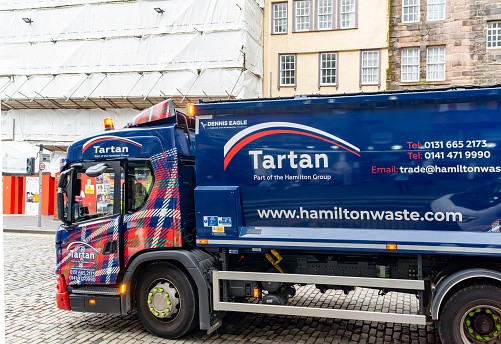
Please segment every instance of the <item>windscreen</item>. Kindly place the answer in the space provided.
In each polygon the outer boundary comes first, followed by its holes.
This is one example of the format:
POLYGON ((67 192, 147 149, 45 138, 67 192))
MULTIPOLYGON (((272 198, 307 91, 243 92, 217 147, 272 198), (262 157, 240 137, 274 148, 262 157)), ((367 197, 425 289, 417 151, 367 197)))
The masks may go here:
POLYGON ((90 177, 85 174, 85 170, 81 170, 77 172, 76 190, 72 210, 74 222, 78 222, 106 216, 113 215, 114 211, 114 189, 115 183, 120 181, 115 179, 115 174, 113 168, 108 168, 104 173, 96 177, 90 177))

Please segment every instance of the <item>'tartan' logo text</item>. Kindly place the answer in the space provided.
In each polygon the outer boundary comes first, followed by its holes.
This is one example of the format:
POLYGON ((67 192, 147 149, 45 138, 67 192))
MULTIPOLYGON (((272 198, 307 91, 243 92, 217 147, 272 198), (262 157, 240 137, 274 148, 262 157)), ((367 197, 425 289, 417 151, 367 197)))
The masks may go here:
POLYGON ((129 146, 119 146, 115 145, 107 147, 103 147, 102 145, 95 145, 98 143, 103 143, 112 141, 113 142, 123 143, 137 147, 142 148, 142 144, 139 143, 130 139, 107 135, 108 136, 101 136, 91 139, 84 144, 82 148, 82 155, 89 147, 94 146, 94 154, 112 154, 129 153, 129 146))
POLYGON ((96 249, 87 243, 78 241, 72 243, 67 247, 67 251, 69 256, 72 263, 87 264, 93 264, 95 263, 98 252, 96 249))
MULTIPOLYGON (((234 135, 224 146, 224 168, 225 170, 232 159, 240 150, 253 141, 265 136, 277 134, 283 134, 300 135, 316 139, 327 142, 358 156, 360 156, 360 149, 352 144, 340 138, 322 130, 301 124, 286 122, 269 122, 255 125, 247 128, 234 135)), ((329 167, 328 158, 326 154, 298 154, 291 150, 289 154, 269 155, 263 155, 263 150, 253 150, 248 153, 252 156, 253 166, 254 169, 262 168, 267 169, 283 168, 287 167, 294 168, 325 168, 329 167)))
POLYGON ((71 259, 72 258, 74 258, 82 260, 93 260, 95 259, 95 255, 96 254, 83 251, 77 251, 78 247, 77 249, 69 251, 71 259))
POLYGON ((94 146, 94 153, 97 154, 105 154, 124 153, 128 153, 128 147, 115 147, 117 146, 106 147, 94 146))
POLYGON ((282 154, 274 156, 272 155, 263 155, 263 151, 259 150, 260 151, 249 151, 249 155, 253 155, 253 168, 256 169, 262 168, 267 169, 280 169, 284 167, 297 168, 326 168, 329 166, 328 162, 328 158, 326 154, 316 154, 312 155, 308 154, 303 154, 299 155, 292 151, 288 154, 282 154), (263 159, 260 159, 261 155, 263 159))

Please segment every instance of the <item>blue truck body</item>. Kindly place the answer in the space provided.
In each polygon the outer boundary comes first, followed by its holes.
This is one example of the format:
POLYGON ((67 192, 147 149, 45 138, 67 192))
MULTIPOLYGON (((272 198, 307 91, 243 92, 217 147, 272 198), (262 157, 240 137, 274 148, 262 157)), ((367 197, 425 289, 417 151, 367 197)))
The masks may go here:
POLYGON ((429 319, 437 320, 444 343, 471 342, 497 338, 501 314, 501 265, 499 261, 501 246, 501 87, 466 87, 456 89, 329 96, 299 96, 294 98, 204 102, 194 106, 194 118, 181 114, 169 100, 141 113, 123 129, 101 133, 74 143, 69 149, 59 185, 58 214, 63 223, 56 236, 58 288, 58 307, 65 309, 126 314, 136 307, 145 326, 159 336, 176 339, 196 327, 214 332, 226 311, 260 312, 423 324, 429 319), (294 286, 313 282, 320 290, 343 289, 346 293, 358 286, 414 293, 420 297, 420 313, 416 315, 358 313, 353 311, 296 309, 286 303, 295 294, 294 286), (236 302, 238 297, 257 298, 262 304, 236 302), (471 316, 471 304, 481 310, 471 316))
POLYGON ((208 197, 218 201, 224 192, 220 187, 237 186, 240 197, 224 204, 205 202, 203 207, 197 207, 197 237, 208 240, 208 245, 234 247, 269 247, 306 250, 386 251, 386 243, 397 244, 398 252, 497 255, 501 252, 501 238, 497 235, 501 213, 501 150, 499 90, 488 89, 418 93, 385 94, 205 104, 197 106, 196 164, 197 184, 196 199, 208 197), (230 218, 232 226, 212 232, 203 217, 230 218))

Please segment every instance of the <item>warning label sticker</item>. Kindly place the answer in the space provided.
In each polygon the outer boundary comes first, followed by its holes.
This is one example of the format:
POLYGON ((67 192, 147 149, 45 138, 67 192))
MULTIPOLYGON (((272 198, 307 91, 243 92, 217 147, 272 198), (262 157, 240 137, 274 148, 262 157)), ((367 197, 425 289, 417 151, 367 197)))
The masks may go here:
POLYGON ((218 220, 218 226, 225 227, 230 227, 232 226, 231 217, 219 217, 218 220))
POLYGON ((218 217, 216 216, 205 216, 203 217, 204 227, 209 227, 218 226, 218 217))
POLYGON ((204 227, 231 227, 232 225, 231 217, 227 217, 209 216, 205 216, 203 217, 204 227))

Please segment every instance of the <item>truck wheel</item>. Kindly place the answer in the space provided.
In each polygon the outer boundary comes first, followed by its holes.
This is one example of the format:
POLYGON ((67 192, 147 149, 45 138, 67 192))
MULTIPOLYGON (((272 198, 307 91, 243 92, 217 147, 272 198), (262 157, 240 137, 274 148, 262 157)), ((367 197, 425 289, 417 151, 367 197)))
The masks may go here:
POLYGON ((173 265, 168 263, 156 263, 149 266, 141 273, 136 290, 136 301, 139 318, 143 324, 149 331, 158 336, 165 338, 173 339, 181 337, 195 328, 198 322, 198 304, 194 286, 189 277, 173 265))
POLYGON ((450 297, 442 309, 439 321, 439 332, 441 340, 445 344, 456 344, 460 343, 469 344, 501 343, 501 288, 493 285, 473 285, 458 291, 450 297))

